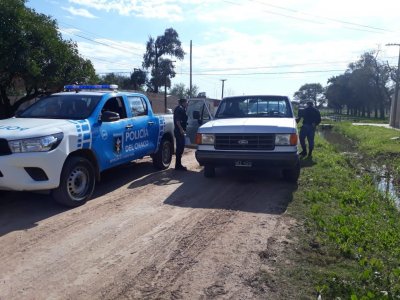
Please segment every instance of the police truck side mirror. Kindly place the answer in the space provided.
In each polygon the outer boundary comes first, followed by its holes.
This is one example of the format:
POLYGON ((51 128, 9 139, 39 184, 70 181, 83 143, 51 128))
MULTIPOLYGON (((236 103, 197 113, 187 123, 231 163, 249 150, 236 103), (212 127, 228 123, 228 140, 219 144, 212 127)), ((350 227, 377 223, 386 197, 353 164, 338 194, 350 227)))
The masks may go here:
POLYGON ((120 115, 118 113, 110 111, 103 111, 101 115, 101 121, 106 122, 112 122, 120 120, 120 115))

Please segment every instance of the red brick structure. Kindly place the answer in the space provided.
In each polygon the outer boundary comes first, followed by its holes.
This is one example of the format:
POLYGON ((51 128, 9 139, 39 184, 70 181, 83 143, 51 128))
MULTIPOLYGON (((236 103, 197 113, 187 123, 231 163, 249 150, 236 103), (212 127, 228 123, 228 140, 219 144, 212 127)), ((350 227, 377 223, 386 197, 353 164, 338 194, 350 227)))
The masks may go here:
MULTIPOLYGON (((158 114, 162 114, 165 113, 165 97, 163 93, 157 93, 159 94, 153 93, 145 93, 145 94, 149 99, 152 104, 153 111, 158 114)), ((178 105, 179 98, 175 96, 171 95, 167 95, 167 108, 171 108, 173 112, 174 108, 178 105)))

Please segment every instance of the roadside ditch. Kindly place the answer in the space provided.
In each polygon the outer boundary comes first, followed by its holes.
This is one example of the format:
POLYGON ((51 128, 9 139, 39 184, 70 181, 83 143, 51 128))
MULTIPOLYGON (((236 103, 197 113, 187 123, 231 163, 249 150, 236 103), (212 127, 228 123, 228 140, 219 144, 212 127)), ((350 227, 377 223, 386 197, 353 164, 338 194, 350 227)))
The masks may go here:
POLYGON ((375 162, 370 158, 360 153, 355 142, 349 138, 333 130, 332 129, 334 125, 328 124, 319 127, 317 134, 331 144, 346 157, 347 161, 361 173, 363 174, 367 173, 370 174, 377 189, 387 197, 393 200, 397 208, 400 210, 400 179, 395 177, 393 168, 385 164, 381 164, 377 161, 375 162))

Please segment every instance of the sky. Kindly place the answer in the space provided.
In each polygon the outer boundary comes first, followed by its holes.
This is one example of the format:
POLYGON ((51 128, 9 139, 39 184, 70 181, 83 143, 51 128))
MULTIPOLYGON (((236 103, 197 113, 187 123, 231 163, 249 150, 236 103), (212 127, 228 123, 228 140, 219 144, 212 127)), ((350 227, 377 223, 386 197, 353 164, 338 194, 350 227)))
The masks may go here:
POLYGON ((265 94, 292 96, 303 84, 318 83, 325 87, 329 78, 343 74, 349 64, 358 60, 363 53, 373 51, 379 60, 392 66, 398 65, 399 46, 387 44, 400 44, 400 1, 388 0, 373 1, 369 0, 339 0, 333 1, 311 0, 106 0, 28 0, 27 6, 56 20, 63 38, 77 42, 80 56, 91 60, 98 74, 115 73, 128 76, 136 68, 141 68, 146 44, 150 37, 156 38, 164 33, 165 29, 173 27, 177 32, 185 53, 184 59, 180 61, 173 58, 177 75, 172 80, 172 85, 182 83, 189 88, 190 80, 190 45, 192 41, 192 84, 198 86, 200 92, 206 92, 207 97, 220 99, 223 91, 224 96, 265 94))

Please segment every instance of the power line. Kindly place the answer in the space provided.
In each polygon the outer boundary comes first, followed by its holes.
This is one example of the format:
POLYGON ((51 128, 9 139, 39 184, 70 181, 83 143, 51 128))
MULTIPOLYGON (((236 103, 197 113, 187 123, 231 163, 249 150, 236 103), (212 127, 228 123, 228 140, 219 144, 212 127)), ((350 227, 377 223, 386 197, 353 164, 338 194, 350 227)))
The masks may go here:
MULTIPOLYGON (((117 65, 123 67, 127 67, 131 69, 134 69, 135 67, 130 67, 133 65, 126 63, 120 63, 113 61, 108 60, 101 58, 85 58, 87 59, 97 61, 104 63, 114 64, 113 65, 113 66, 117 65)), ((138 67, 136 68, 140 69, 140 67, 138 67)))
MULTIPOLYGON (((141 57, 143 56, 142 54, 138 54, 134 52, 130 49, 121 47, 119 46, 115 46, 102 42, 98 41, 88 37, 75 33, 66 31, 65 29, 60 29, 58 30, 67 34, 73 35, 89 41, 111 48, 121 51, 125 52, 129 52, 134 55, 141 57)), ((79 30, 81 29, 74 27, 75 28, 79 30)), ((102 37, 105 39, 108 39, 104 37, 102 37)), ((139 48, 135 48, 133 49, 137 49, 139 48)))
MULTIPOLYGON (((316 21, 311 20, 297 17, 284 14, 275 12, 268 11, 266 10, 262 10, 262 11, 270 14, 277 15, 293 19, 295 19, 312 23, 319 24, 323 24, 323 23, 316 21)), ((223 2, 230 4, 241 6, 242 5, 238 3, 225 0, 223 2)))
POLYGON ((230 68, 210 69, 197 69, 197 72, 212 72, 225 71, 246 70, 266 69, 281 68, 288 68, 302 66, 316 65, 337 64, 347 64, 350 62, 346 61, 332 61, 328 62, 318 62, 312 63, 314 62, 308 63, 291 64, 279 65, 266 66, 254 67, 244 67, 230 68))
MULTIPOLYGON (((337 65, 344 64, 348 65, 350 63, 347 59, 346 61, 322 61, 292 64, 277 65, 263 66, 256 67, 252 66, 246 67, 221 68, 214 69, 196 69, 196 74, 200 74, 204 72, 217 72, 226 71, 247 70, 269 69, 282 68, 290 68, 302 66, 321 65, 337 65)), ((389 56, 385 57, 380 58, 382 59, 396 59, 399 57, 395 56, 389 56)), ((180 72, 183 73, 189 72, 185 70, 184 72, 180 72)))
POLYGON ((393 31, 382 28, 367 25, 336 19, 324 16, 321 16, 315 15, 297 10, 291 9, 285 7, 274 5, 260 1, 256 0, 248 0, 246 1, 259 3, 259 4, 276 8, 283 10, 292 12, 297 13, 301 13, 301 14, 319 18, 324 19, 331 21, 348 25, 357 26, 380 31, 393 32, 393 31))
MULTIPOLYGON (((357 26, 367 28, 367 29, 349 27, 344 27, 351 30, 352 30, 368 32, 374 33, 378 33, 378 31, 395 32, 389 30, 376 27, 369 26, 355 23, 343 21, 326 17, 316 16, 311 14, 303 13, 302 12, 291 9, 281 7, 264 3, 254 0, 249 0, 247 1, 257 2, 260 4, 277 8, 285 10, 292 12, 300 13, 321 19, 325 19, 331 21, 348 25, 357 26), (372 29, 370 30, 366 30, 368 29, 372 29), (375 31, 370 31, 373 30, 375 31)), ((301 21, 306 22, 323 25, 324 23, 323 22, 302 18, 273 11, 271 11, 263 9, 261 11, 269 14, 276 15, 292 19, 300 20, 301 21)), ((242 6, 242 4, 226 0, 223 1, 227 3, 234 5, 242 6)))
MULTIPOLYGON (((194 75, 201 76, 238 76, 257 75, 266 75, 287 74, 295 74, 316 73, 320 73, 337 72, 341 72, 345 71, 343 69, 337 70, 338 69, 335 69, 331 70, 320 70, 300 71, 295 71, 275 72, 264 72, 244 73, 197 73, 193 73, 194 75)), ((182 73, 176 73, 182 75, 186 75, 189 73, 185 72, 180 72, 182 73)))
MULTIPOLYGON (((86 32, 94 36, 96 36, 103 39, 108 39, 108 38, 91 32, 77 27, 68 23, 61 21, 59 21, 59 23, 64 24, 68 26, 76 29, 82 32, 86 32)), ((130 48, 136 49, 142 51, 142 49, 136 47, 132 47, 130 48)), ((66 33, 71 34, 73 34, 74 33, 68 32, 66 33)), ((130 49, 125 49, 128 50, 130 49)))

